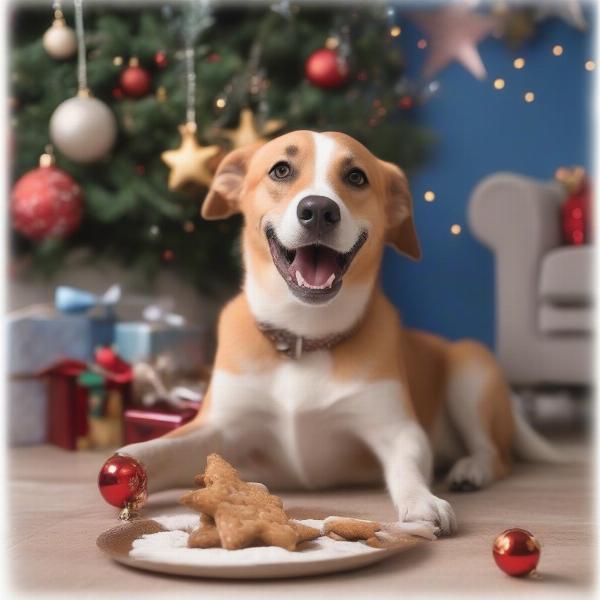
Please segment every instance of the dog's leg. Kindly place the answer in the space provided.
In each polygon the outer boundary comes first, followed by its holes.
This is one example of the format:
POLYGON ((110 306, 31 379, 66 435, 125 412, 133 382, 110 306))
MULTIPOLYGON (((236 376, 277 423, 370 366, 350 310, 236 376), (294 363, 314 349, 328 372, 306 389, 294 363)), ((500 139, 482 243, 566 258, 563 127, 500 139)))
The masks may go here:
POLYGON ((379 459, 383 467, 384 475, 389 492, 398 512, 399 522, 424 522, 446 534, 456 530, 456 519, 452 508, 448 502, 433 495, 429 489, 432 470, 432 452, 426 434, 417 422, 408 419, 400 425, 396 423, 376 430, 371 430, 365 434, 365 441, 372 449, 379 459))
MULTIPOLYGON (((446 482, 453 491, 472 491, 486 486, 507 473, 510 460, 510 438, 512 434, 512 422, 507 388, 496 366, 491 364, 486 360, 472 360, 458 365, 450 375, 447 406, 450 419, 458 433, 467 451, 467 455, 461 458, 453 465, 448 474, 446 482)), ((473 345, 473 351, 478 348, 473 345)))
POLYGON ((148 476, 148 492, 152 493, 171 488, 192 486, 195 475, 203 471, 206 463, 207 454, 215 452, 227 457, 223 434, 218 430, 208 423, 199 424, 192 421, 169 435, 144 442, 128 445, 120 449, 117 453, 134 457, 144 465, 148 476))

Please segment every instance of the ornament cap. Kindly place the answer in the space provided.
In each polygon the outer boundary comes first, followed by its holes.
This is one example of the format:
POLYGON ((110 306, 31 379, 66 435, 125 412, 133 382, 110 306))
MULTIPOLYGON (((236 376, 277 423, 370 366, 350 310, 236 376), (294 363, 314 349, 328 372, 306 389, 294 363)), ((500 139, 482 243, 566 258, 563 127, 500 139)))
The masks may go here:
POLYGON ((39 159, 39 167, 47 167, 54 166, 56 161, 55 162, 55 157, 53 153, 53 148, 51 145, 47 145, 44 152, 39 159))
POLYGON ((77 95, 78 97, 89 98, 93 95, 92 94, 89 88, 85 87, 78 90, 77 95))
POLYGON ((182 125, 182 130, 188 133, 195 134, 197 131, 197 123, 193 121, 188 121, 182 125))
POLYGON ((136 57, 131 57, 128 63, 129 67, 139 67, 140 63, 138 58, 136 57))
POLYGON ((54 19, 52 25, 54 27, 62 27, 66 26, 66 24, 64 16, 61 9, 57 8, 54 12, 54 19))

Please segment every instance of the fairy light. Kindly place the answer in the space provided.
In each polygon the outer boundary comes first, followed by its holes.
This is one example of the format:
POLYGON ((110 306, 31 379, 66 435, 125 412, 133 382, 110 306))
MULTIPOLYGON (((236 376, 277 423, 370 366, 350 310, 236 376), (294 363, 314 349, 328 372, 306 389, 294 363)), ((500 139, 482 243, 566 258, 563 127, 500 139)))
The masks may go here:
POLYGON ((505 85, 505 80, 501 78, 496 78, 498 79, 495 79, 493 84, 495 89, 500 90, 504 89, 505 85))
POLYGON ((517 57, 513 62, 513 65, 515 69, 520 69, 524 68, 525 64, 525 59, 521 57, 517 57))
POLYGON ((195 228, 195 224, 191 221, 189 220, 184 222, 183 228, 185 232, 190 233, 194 232, 195 228))
POLYGON ((121 56, 115 56, 112 62, 114 66, 121 66, 123 63, 123 57, 121 56))
POLYGON ((524 98, 525 102, 530 103, 534 102, 535 98, 535 94, 533 92, 529 91, 524 94, 524 98))
POLYGON ((559 57, 557 56, 561 56, 563 54, 564 50, 562 46, 557 44, 558 45, 553 46, 552 51, 553 55, 559 57))
POLYGON ((226 105, 226 99, 222 97, 219 97, 215 102, 215 106, 220 109, 223 109, 226 105))
POLYGON ((401 28, 399 26, 395 25, 390 28, 390 36, 395 38, 396 37, 400 36, 401 32, 401 28))
POLYGON ((434 192, 430 190, 427 190, 424 194, 424 200, 427 202, 432 202, 435 200, 435 196, 436 197, 434 192))
POLYGON ((596 66, 594 61, 592 60, 587 60, 584 66, 587 71, 592 71, 594 70, 596 66))
POLYGON ((418 39, 417 46, 420 49, 425 49, 427 46, 427 40, 423 38, 419 40, 418 39))
POLYGON ((462 231, 462 227, 458 224, 453 224, 450 228, 451 233, 454 235, 460 235, 462 231))

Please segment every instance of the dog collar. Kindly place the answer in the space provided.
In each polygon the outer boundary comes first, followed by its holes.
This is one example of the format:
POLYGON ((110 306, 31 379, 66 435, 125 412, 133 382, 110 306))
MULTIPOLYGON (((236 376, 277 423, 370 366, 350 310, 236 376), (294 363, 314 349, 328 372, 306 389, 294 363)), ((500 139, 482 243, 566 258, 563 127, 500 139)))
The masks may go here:
POLYGON ((276 350, 283 356, 296 360, 300 359, 302 355, 307 352, 330 349, 350 337, 356 330, 358 325, 344 332, 320 338, 308 338, 297 335, 287 330, 275 328, 263 323, 258 323, 258 328, 273 344, 276 350))

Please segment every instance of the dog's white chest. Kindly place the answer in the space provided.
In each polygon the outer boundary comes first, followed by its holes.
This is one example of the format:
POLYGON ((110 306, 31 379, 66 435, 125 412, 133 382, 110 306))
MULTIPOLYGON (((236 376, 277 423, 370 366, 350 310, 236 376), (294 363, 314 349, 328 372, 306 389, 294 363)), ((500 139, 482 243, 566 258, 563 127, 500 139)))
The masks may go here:
POLYGON ((234 375, 220 370, 214 374, 211 388, 212 402, 208 416, 227 436, 227 446, 237 448, 237 459, 249 476, 280 486, 316 487, 341 483, 363 483, 376 480, 380 475, 359 437, 362 427, 374 426, 381 420, 400 418, 402 411, 398 397, 397 382, 365 382, 359 381, 341 382, 333 378, 329 353, 324 351, 307 354, 299 361, 287 361, 269 373, 234 375))

